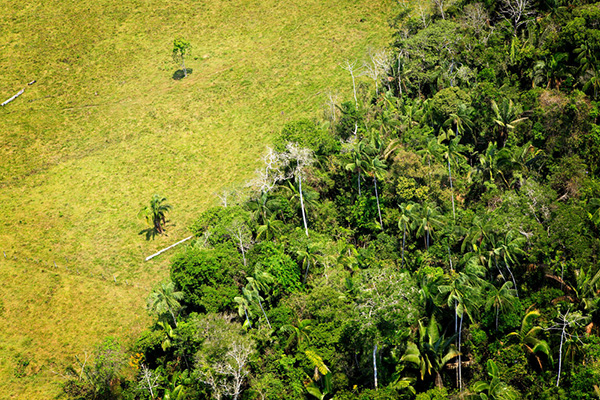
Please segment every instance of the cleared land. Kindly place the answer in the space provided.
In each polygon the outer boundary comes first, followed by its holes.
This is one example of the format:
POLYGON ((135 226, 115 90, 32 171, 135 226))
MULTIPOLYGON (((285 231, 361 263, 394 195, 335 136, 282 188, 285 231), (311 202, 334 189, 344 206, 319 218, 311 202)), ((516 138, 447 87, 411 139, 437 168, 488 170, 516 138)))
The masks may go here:
POLYGON ((60 378, 56 375, 76 355, 89 351, 106 336, 113 335, 128 340, 149 322, 142 306, 151 286, 168 275, 168 255, 144 264, 144 257, 184 237, 189 223, 206 207, 216 202, 215 191, 239 183, 250 177, 265 146, 286 121, 320 114, 328 90, 347 96, 352 88, 349 76, 338 66, 344 59, 361 59, 369 46, 381 47, 391 38, 387 22, 394 6, 391 1, 264 1, 113 1, 78 2, 65 0, 21 2, 0 0, 2 19, 0 34, 0 101, 4 101, 34 80, 22 96, 0 110, 0 281, 0 392, 3 398, 48 399, 58 394, 60 378), (137 233, 146 227, 135 215, 155 192, 166 196, 174 208, 169 217, 168 236, 149 241, 137 233), (194 71, 184 80, 172 79, 177 69, 170 56, 172 40, 179 35, 188 39, 195 48, 186 65, 194 71))

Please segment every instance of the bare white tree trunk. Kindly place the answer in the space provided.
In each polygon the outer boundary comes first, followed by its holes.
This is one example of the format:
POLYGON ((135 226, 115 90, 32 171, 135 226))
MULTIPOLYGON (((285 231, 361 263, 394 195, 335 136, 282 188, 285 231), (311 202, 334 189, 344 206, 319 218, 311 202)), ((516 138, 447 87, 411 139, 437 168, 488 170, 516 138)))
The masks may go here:
POLYGON ((459 390, 462 394, 462 358, 461 349, 462 329, 463 319, 464 315, 460 317, 459 336, 458 357, 458 363, 459 383, 459 390))
POLYGON ((346 59, 345 64, 345 65, 341 67, 346 70, 351 74, 353 87, 353 92, 355 103, 355 108, 358 108, 357 97, 356 91, 355 78, 354 73, 356 65, 356 61, 355 61, 351 63, 347 60, 346 59))
POLYGON ((378 389, 377 370, 377 364, 376 360, 377 352, 377 344, 375 344, 373 351, 373 358, 374 378, 374 387, 376 391, 378 389))
POLYGON ((157 382, 160 377, 160 373, 156 374, 145 365, 141 363, 141 374, 139 384, 141 389, 148 390, 153 400, 155 397, 153 390, 159 386, 157 382))
POLYGON ((452 178, 451 171, 450 158, 450 154, 448 154, 448 161, 449 179, 451 191, 452 207, 453 213, 453 217, 454 221, 456 219, 455 214, 455 209, 454 194, 452 178))
POLYGON ((562 361, 562 350, 565 337, 565 332, 567 324, 565 323, 564 323, 562 328, 561 335, 561 340, 559 350, 558 374, 556 384, 557 388, 559 385, 560 377, 561 373, 562 361))
POLYGON ((305 231, 305 233, 307 237, 309 236, 306 217, 304 204, 303 200, 302 185, 302 178, 301 174, 298 174, 299 184, 299 190, 300 198, 302 213, 303 220, 305 231))
POLYGON ((376 197, 378 210, 379 221, 380 221, 381 228, 383 231, 383 226, 381 213, 379 200, 377 188, 377 180, 375 176, 374 178, 374 184, 376 197))

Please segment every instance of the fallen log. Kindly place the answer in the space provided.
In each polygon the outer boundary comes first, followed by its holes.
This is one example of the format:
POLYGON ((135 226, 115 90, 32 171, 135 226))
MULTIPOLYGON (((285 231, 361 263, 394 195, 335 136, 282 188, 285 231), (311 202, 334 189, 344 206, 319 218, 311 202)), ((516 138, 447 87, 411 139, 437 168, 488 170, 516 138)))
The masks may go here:
POLYGON ((21 89, 18 93, 13 96, 1 104, 0 104, 1 106, 5 106, 7 104, 11 102, 24 93, 25 89, 21 89))
POLYGON ((168 247, 163 249, 158 252, 147 257, 146 257, 145 261, 148 261, 153 258, 174 247, 194 237, 192 235, 168 247))

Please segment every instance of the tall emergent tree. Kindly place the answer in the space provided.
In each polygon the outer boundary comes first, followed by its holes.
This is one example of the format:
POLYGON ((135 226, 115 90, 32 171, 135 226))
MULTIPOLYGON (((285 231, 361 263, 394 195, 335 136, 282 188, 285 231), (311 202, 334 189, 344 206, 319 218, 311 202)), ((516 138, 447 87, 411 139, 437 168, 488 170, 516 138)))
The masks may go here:
POLYGON ((172 54, 174 61, 181 64, 183 72, 185 77, 187 77, 187 70, 185 66, 185 57, 191 53, 191 46, 190 42, 180 37, 175 39, 173 43, 173 47, 172 54))

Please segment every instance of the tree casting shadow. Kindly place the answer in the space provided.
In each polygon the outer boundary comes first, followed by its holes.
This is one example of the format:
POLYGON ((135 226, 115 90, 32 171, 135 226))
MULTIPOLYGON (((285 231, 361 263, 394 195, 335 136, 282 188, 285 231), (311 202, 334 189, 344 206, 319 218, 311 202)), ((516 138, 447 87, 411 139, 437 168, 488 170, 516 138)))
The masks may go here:
POLYGON ((156 228, 148 228, 143 230, 138 233, 140 235, 145 235, 145 239, 148 241, 150 240, 154 240, 156 236, 157 236, 160 234, 157 230, 156 228))
MULTIPOLYGON (((174 80, 180 80, 184 78, 185 76, 184 71, 181 69, 174 72, 172 78, 174 80)), ((187 75, 188 75, 192 74, 193 70, 192 68, 187 68, 187 75)))

